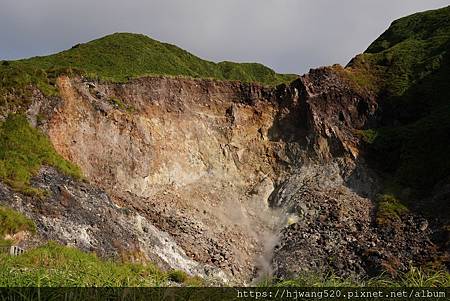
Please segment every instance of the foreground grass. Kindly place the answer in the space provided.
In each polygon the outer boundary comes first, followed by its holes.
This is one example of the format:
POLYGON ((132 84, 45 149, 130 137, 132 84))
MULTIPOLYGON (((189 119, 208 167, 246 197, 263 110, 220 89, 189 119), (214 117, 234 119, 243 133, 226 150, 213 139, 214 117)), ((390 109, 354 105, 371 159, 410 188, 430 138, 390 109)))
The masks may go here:
POLYGON ((25 286, 48 287, 56 287, 60 286, 67 287, 99 287, 103 286, 112 287, 159 286, 166 284, 167 280, 166 274, 150 264, 144 265, 128 263, 119 263, 111 261, 105 261, 100 259, 93 254, 85 253, 74 248, 62 246, 51 242, 46 245, 27 252, 20 256, 12 257, 5 254, 0 255, 0 286, 18 287, 25 286))
POLYGON ((192 277, 181 271, 175 270, 164 272, 151 264, 138 264, 108 260, 102 260, 92 253, 86 253, 74 248, 63 246, 54 242, 50 242, 38 248, 30 250, 19 256, 10 256, 8 248, 13 241, 3 239, 7 234, 12 235, 21 231, 36 232, 36 227, 34 222, 15 210, 0 206, 0 287, 57 287, 61 286, 68 287, 99 287, 104 286, 113 287, 156 286, 167 285, 169 282, 184 286, 203 286, 204 282, 201 278, 192 277))
POLYGON ((450 273, 443 271, 428 271, 418 268, 412 267, 408 272, 399 274, 396 278, 389 277, 385 275, 367 279, 360 279, 344 278, 333 275, 306 274, 294 279, 279 281, 274 281, 270 280, 261 282, 260 286, 293 287, 388 287, 450 287, 450 273))
POLYGON ((25 117, 21 115, 10 115, 0 126, 0 179, 18 191, 30 194, 38 192, 29 186, 29 182, 31 177, 39 171, 40 167, 44 164, 52 166, 56 168, 65 174, 78 178, 81 178, 81 172, 78 167, 63 159, 54 149, 51 143, 45 135, 30 125, 25 117))
MULTIPOLYGON (((125 263, 101 260, 93 254, 82 252, 74 248, 67 247, 51 242, 46 245, 30 251, 16 257, 0 254, 0 287, 139 287, 167 286, 175 282, 182 286, 204 286, 205 282, 199 278, 187 276, 184 272, 179 271, 163 272, 151 264, 141 264, 125 263)), ((275 281, 271 280, 260 282, 257 286, 268 287, 446 287, 450 286, 450 274, 446 272, 432 272, 412 267, 407 273, 402 273, 394 279, 383 275, 376 278, 357 280, 349 278, 342 278, 332 275, 326 275, 306 274, 293 280, 275 281)))
MULTIPOLYGON (((124 263, 102 260, 93 254, 82 252, 74 248, 67 247, 51 242, 46 245, 15 257, 0 254, 0 287, 135 287, 166 286, 175 281, 183 286, 205 286, 204 282, 197 278, 193 278, 180 271, 163 272, 151 264, 142 264, 124 263)), ((306 274, 293 280, 259 282, 258 286, 283 287, 450 287, 450 274, 446 272, 432 272, 412 267, 408 272, 399 274, 395 279, 383 275, 376 278, 357 280, 349 278, 342 278, 332 275, 324 275, 306 274)))

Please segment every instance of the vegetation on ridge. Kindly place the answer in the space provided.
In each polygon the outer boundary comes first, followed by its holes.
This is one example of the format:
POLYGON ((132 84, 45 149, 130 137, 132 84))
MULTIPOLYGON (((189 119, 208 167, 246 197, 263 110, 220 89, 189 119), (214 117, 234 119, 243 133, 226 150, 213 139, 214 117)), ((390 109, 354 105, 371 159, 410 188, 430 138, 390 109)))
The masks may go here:
POLYGON ((201 59, 186 51, 174 45, 159 42, 141 34, 116 33, 84 44, 79 44, 68 50, 52 55, 33 58, 16 62, 22 64, 46 70, 53 68, 75 68, 92 77, 99 77, 106 80, 117 81, 125 81, 130 78, 151 75, 162 75, 183 76, 229 80, 238 80, 246 82, 258 82, 271 85, 291 80, 294 76, 278 74, 269 68, 257 63, 242 63, 222 62, 218 64, 201 59))
POLYGON ((445 62, 444 57, 448 51, 450 38, 450 6, 441 9, 418 13, 396 20, 391 25, 380 37, 373 42, 363 54, 356 57, 349 63, 349 67, 368 77, 372 75, 378 80, 377 85, 385 97, 402 96, 414 85, 420 82, 428 76, 440 70, 445 62))
POLYGON ((56 77, 61 74, 81 74, 91 78, 97 78, 108 81, 123 82, 131 78, 160 75, 179 76, 225 80, 236 80, 246 82, 256 82, 267 85, 275 85, 293 80, 297 76, 286 74, 277 74, 271 69, 263 65, 255 63, 239 63, 227 62, 215 63, 201 59, 174 45, 159 42, 141 34, 115 33, 87 43, 76 45, 68 50, 52 55, 14 61, 6 61, 0 62, 0 106, 13 102, 26 102, 30 95, 28 87, 32 85, 38 88, 46 95, 56 94, 55 81, 56 77), (14 98, 10 98, 11 94, 14 94, 14 98))

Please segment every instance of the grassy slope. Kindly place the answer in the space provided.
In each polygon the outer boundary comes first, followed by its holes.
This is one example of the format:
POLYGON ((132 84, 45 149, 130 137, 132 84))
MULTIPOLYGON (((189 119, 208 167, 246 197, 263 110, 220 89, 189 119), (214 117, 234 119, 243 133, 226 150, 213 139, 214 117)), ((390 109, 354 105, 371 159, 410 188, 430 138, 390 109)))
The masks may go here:
POLYGON ((272 69, 256 63, 244 63, 222 62, 218 64, 201 59, 176 46, 159 42, 143 35, 126 33, 117 33, 83 44, 78 44, 68 50, 52 55, 15 61, 4 61, 0 63, 0 105, 14 101, 26 102, 28 96, 26 87, 31 84, 38 87, 47 95, 55 94, 56 90, 54 86, 55 78, 62 73, 75 73, 111 81, 121 82, 136 77, 158 75, 185 76, 199 78, 211 78, 223 80, 237 80, 245 82, 257 82, 267 85, 275 85, 293 80, 296 76, 275 73, 272 69), (8 98, 10 93, 15 94, 15 100, 8 98))
POLYGON ((449 47, 450 33, 450 6, 445 8, 414 14, 394 21, 388 29, 377 39, 373 42, 363 54, 358 56, 350 62, 349 66, 360 71, 364 70, 379 78, 378 87, 386 96, 391 97, 404 95, 413 86, 428 76, 440 70, 445 63, 444 58, 449 47))
MULTIPOLYGON (((353 71, 360 83, 370 83, 369 88, 376 89, 382 101, 381 127, 371 131, 370 147, 375 162, 383 162, 378 167, 392 175, 394 179, 406 187, 411 187, 415 195, 426 195, 436 183, 450 177, 450 95, 450 6, 442 9, 415 14, 393 22, 389 29, 370 45, 365 53, 355 58, 349 65, 349 69, 353 71)), ((448 215, 449 211, 448 202, 439 204, 432 204, 440 207, 442 213, 448 215)), ((405 198, 415 198, 410 195, 405 198)))
POLYGON ((18 287, 23 286, 63 286, 67 287, 86 286, 148 286, 163 285, 167 279, 166 275, 152 265, 144 265, 125 263, 120 263, 109 261, 104 261, 98 258, 93 254, 85 253, 73 248, 68 247, 64 247, 55 243, 49 243, 46 245, 27 252, 20 256, 12 257, 5 254, 0 255, 0 286, 18 287))
POLYGON ((29 182, 30 178, 39 171, 40 167, 44 164, 52 166, 66 174, 77 178, 81 178, 81 172, 78 167, 63 159, 54 149, 51 143, 45 135, 30 125, 24 116, 20 115, 10 115, 0 126, 0 179, 16 190, 26 193, 37 193, 36 189, 30 187, 29 182))
POLYGON ((271 85, 291 80, 294 76, 277 74, 272 70, 260 64, 252 63, 241 63, 223 62, 218 64, 201 59, 176 46, 154 40, 144 35, 125 33, 117 33, 83 44, 78 44, 71 49, 57 54, 44 57, 38 57, 20 61, 20 63, 46 70, 53 68, 77 68, 86 72, 92 76, 98 76, 104 79, 115 81, 124 81, 129 78, 147 75, 163 75, 184 76, 230 80, 238 80, 246 82, 258 82, 271 85))
POLYGON ((124 81, 131 77, 137 77, 145 75, 179 75, 195 77, 223 79, 230 80, 240 80, 246 82, 260 82, 266 84, 274 84, 291 80, 292 76, 278 74, 263 65, 247 63, 243 64, 224 62, 217 64, 203 60, 176 46, 159 42, 143 35, 126 33, 116 33, 85 44, 79 44, 68 50, 57 54, 44 57, 38 57, 21 61, 21 63, 30 64, 42 69, 50 69, 56 66, 64 68, 70 67, 84 70, 89 74, 113 81, 124 81))

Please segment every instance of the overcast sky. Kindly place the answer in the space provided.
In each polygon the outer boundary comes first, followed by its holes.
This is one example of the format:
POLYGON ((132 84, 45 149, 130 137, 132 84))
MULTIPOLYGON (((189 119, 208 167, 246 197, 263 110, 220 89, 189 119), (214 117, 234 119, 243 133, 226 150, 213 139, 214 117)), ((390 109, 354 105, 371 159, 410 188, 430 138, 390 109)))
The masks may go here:
POLYGON ((394 19, 416 12, 450 5, 450 0, 252 0, 63 0, 0 0, 0 59, 12 59, 53 53, 69 48, 76 43, 85 42, 115 32, 132 32, 145 34, 159 40, 175 44, 205 59, 211 60, 254 61, 270 66, 279 72, 292 73, 303 73, 313 67, 336 63, 345 64, 355 55, 365 50, 371 42, 381 34, 394 19))

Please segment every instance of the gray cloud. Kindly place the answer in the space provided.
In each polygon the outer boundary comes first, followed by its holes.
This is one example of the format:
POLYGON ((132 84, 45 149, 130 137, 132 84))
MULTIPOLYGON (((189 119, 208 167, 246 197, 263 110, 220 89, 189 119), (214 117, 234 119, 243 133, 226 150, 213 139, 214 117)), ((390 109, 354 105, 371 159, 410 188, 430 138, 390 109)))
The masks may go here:
POLYGON ((279 72, 305 73, 309 68, 336 63, 346 64, 354 55, 365 50, 369 44, 385 30, 394 19, 416 12, 445 6, 449 4, 449 0, 379 0, 375 1, 353 0, 151 0, 79 0, 75 1, 53 0, 0 0, 0 59, 11 59, 48 54, 66 49, 77 43, 94 39, 113 32, 133 32, 146 34, 156 39, 177 45, 203 58, 215 61, 227 60, 260 62, 273 68, 279 72))

